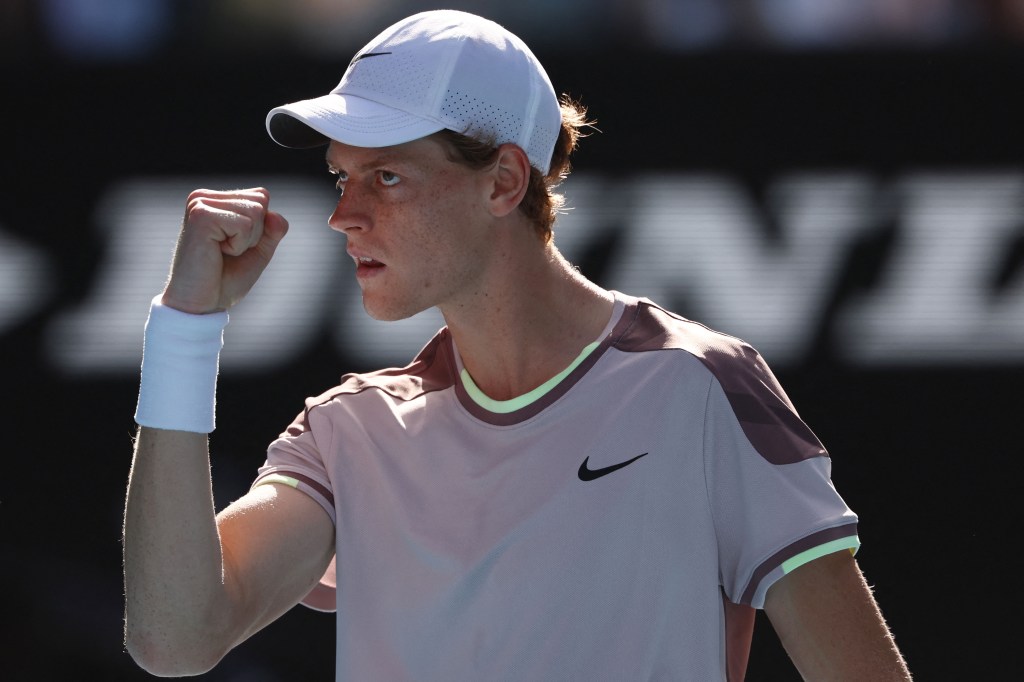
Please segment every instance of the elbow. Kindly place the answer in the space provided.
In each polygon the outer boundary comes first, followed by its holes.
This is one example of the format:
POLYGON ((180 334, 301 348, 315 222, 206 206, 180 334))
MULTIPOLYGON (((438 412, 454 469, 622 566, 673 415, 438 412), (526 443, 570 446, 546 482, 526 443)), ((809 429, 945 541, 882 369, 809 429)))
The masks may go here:
POLYGON ((209 646, 209 642, 200 642, 193 638, 185 638, 177 639, 164 633, 138 633, 126 628, 125 635, 125 648, 137 665, 151 675, 158 677, 184 677, 200 675, 209 672, 217 665, 226 653, 226 649, 215 649, 209 646))

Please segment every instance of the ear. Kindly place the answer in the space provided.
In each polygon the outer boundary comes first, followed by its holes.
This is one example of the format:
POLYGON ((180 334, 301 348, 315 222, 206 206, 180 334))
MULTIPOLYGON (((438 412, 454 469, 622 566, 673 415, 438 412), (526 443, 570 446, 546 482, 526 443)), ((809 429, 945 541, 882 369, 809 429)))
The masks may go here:
POLYGON ((507 143, 499 146, 496 160, 489 173, 491 180, 489 202, 490 212, 496 217, 504 217, 516 209, 524 197, 529 185, 531 167, 526 153, 515 144, 507 143))

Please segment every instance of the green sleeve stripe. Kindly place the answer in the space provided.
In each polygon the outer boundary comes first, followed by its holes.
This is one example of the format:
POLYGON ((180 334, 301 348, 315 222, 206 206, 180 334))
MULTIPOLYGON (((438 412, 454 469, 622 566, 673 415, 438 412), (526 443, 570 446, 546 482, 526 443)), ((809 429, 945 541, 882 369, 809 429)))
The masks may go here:
POLYGON ((278 483, 287 485, 293 488, 297 488, 299 481, 294 478, 280 474, 270 474, 256 482, 256 486, 271 483, 278 483))
POLYGON ((859 536, 852 536, 831 541, 804 551, 782 563, 783 573, 787 574, 798 567, 822 556, 836 552, 844 549, 848 549, 855 554, 860 545, 859 536))

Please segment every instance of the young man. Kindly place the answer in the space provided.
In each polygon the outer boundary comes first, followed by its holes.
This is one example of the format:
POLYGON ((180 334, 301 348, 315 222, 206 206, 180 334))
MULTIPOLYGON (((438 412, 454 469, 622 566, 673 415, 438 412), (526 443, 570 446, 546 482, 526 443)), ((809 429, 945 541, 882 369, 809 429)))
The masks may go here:
POLYGON ((384 31, 357 55, 332 94, 274 109, 266 122, 272 138, 288 147, 323 145, 341 197, 328 224, 346 237, 367 312, 376 319, 396 321, 436 305, 447 324, 408 367, 343 377, 340 385, 315 398, 273 444, 250 492, 216 515, 212 500, 207 436, 213 429, 216 368, 227 312, 254 284, 288 229, 264 189, 192 193, 166 287, 154 301, 147 327, 137 420, 140 426, 128 490, 124 526, 127 647, 143 668, 162 675, 196 674, 212 668, 230 649, 298 603, 336 611, 338 680, 645 679, 739 680, 744 676, 755 608, 764 608, 797 667, 806 679, 905 680, 910 676, 852 555, 858 544, 855 516, 830 484, 828 454, 802 421, 760 356, 743 342, 667 312, 651 301, 603 290, 580 275, 556 250, 549 231, 561 199, 551 191, 564 176, 585 116, 578 107, 558 100, 541 65, 521 41, 494 23, 458 11, 418 13, 384 31))

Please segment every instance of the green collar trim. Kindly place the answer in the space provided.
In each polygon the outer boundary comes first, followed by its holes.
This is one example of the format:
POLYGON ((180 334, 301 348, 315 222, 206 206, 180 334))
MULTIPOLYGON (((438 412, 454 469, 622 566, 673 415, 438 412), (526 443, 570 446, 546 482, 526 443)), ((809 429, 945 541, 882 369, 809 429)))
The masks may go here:
POLYGON ((506 414, 513 412, 528 406, 542 397, 556 386, 577 367, 600 345, 600 341, 595 341, 585 347, 572 363, 559 373, 538 387, 520 396, 507 400, 500 401, 492 399, 481 391, 464 367, 460 374, 463 385, 471 399, 481 407, 493 413, 506 414))

